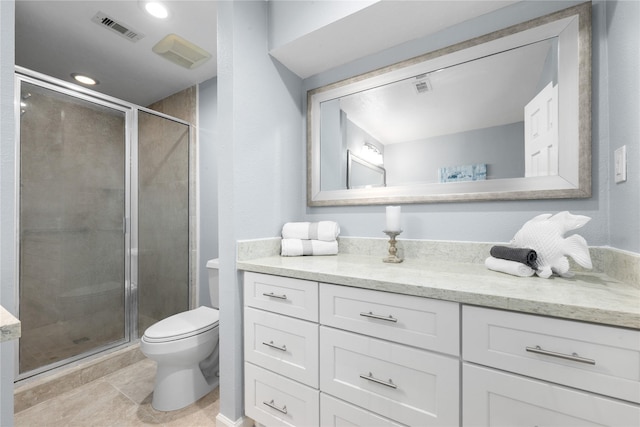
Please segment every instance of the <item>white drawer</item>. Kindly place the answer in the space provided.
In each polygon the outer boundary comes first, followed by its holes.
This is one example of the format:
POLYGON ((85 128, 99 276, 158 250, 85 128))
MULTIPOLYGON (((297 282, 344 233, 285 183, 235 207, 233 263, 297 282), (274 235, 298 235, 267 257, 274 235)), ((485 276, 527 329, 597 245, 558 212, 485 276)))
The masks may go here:
POLYGON ((318 321, 318 286, 317 282, 249 272, 244 272, 244 304, 250 306, 291 316, 311 321, 318 321))
POLYGON ((384 292, 322 283, 320 287, 320 323, 326 325, 422 348, 459 356, 459 304, 450 302, 384 292))
POLYGON ((418 426, 434 426, 459 425, 459 360, 446 356, 439 355, 419 349, 321 326, 320 331, 320 387, 322 391, 403 424, 418 426))
POLYGON ((307 427, 319 425, 319 391, 283 377, 249 363, 245 363, 245 413, 252 419, 266 426, 303 426, 307 427))
POLYGON ((244 343, 245 360, 316 388, 318 387, 318 324, 255 309, 246 306, 245 310, 244 343))
POLYGON ((640 403, 640 331, 584 323, 476 307, 464 306, 463 311, 463 356, 465 360, 489 366, 634 402, 640 403))
POLYGON ((324 427, 340 427, 344 426, 363 427, 403 427, 403 425, 392 421, 374 414, 368 411, 335 398, 324 393, 320 393, 320 425, 324 427))
POLYGON ((463 399, 464 404, 462 418, 463 426, 507 426, 511 427, 526 426, 616 426, 627 427, 640 425, 640 408, 636 405, 602 397, 536 380, 463 363, 463 399))

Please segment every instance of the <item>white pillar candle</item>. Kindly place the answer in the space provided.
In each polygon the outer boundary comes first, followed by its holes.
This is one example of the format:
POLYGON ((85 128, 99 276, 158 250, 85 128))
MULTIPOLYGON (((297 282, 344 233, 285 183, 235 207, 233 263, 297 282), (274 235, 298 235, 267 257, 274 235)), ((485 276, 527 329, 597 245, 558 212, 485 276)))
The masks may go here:
POLYGON ((397 232, 401 231, 400 219, 401 207, 399 206, 386 206, 386 229, 383 231, 390 231, 397 232))

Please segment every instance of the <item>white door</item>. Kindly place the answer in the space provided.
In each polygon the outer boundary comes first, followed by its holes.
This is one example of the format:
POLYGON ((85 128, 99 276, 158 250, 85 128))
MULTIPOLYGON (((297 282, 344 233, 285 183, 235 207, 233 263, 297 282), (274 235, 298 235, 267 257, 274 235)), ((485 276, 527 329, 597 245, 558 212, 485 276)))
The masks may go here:
POLYGON ((557 127, 558 111, 557 87, 550 83, 525 106, 525 177, 558 175, 558 131, 557 127))

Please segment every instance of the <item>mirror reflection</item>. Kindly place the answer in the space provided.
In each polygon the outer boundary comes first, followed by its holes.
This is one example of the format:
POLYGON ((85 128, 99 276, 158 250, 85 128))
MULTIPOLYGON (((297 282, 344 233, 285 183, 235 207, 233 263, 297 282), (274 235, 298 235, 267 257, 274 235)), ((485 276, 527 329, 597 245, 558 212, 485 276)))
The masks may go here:
POLYGON ((591 19, 590 5, 586 3, 568 9, 371 72, 309 91, 307 118, 308 148, 308 202, 310 206, 513 199, 590 197, 591 19))
POLYGON ((339 159, 323 161, 322 190, 332 190, 382 186, 381 175, 386 176, 386 186, 454 182, 550 175, 557 175, 557 127, 554 122, 557 116, 557 37, 425 73, 365 91, 322 102, 320 135, 323 154, 331 152, 331 145, 340 145, 337 155, 347 154, 343 161, 339 159), (332 173, 330 167, 337 164, 346 172, 346 180, 344 174, 332 173), (353 167, 352 157, 357 158, 359 167, 353 167))

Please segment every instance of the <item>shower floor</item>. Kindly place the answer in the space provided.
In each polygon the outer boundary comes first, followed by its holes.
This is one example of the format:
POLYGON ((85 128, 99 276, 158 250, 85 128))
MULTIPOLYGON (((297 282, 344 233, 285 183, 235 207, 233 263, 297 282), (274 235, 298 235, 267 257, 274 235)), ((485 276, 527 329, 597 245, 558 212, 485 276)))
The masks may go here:
POLYGON ((59 361, 67 359, 120 340, 124 339, 124 324, 114 324, 114 315, 107 312, 97 312, 92 316, 79 321, 77 319, 72 321, 62 320, 55 323, 23 331, 20 341, 20 372, 24 373, 59 361), (93 335, 86 333, 89 329, 93 335), (86 325, 92 325, 91 329, 86 325))
MULTIPOLYGON (((22 336, 20 340, 20 372, 25 373, 53 363, 68 359, 110 344, 122 341, 124 337, 124 325, 122 321, 118 322, 117 316, 105 309, 79 320, 62 320, 52 324, 30 329, 23 328, 22 336)), ((140 336, 144 333, 145 328, 159 321, 148 316, 140 315, 138 320, 140 324, 140 336)))

